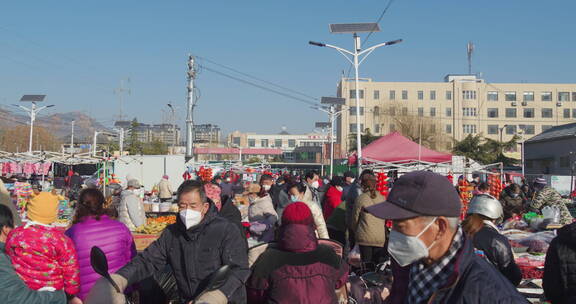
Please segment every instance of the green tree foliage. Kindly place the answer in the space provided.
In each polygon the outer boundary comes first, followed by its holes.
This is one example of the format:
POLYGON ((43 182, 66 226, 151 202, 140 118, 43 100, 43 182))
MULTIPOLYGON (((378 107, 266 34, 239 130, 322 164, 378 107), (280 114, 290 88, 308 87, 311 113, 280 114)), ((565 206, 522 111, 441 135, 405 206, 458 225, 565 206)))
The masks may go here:
POLYGON ((147 155, 164 155, 168 153, 168 148, 166 144, 158 139, 154 139, 153 141, 144 145, 143 144, 143 149, 142 154, 147 155))
MULTIPOLYGON (((379 138, 379 136, 373 135, 370 130, 369 128, 366 128, 364 132, 365 133, 361 135, 361 142, 362 148, 363 148, 379 138)), ((350 133, 349 136, 350 143, 349 150, 351 152, 356 150, 356 133, 350 133)))
POLYGON ((517 160, 505 156, 503 152, 514 148, 517 144, 519 137, 515 135, 510 141, 502 142, 491 139, 484 138, 479 134, 473 136, 470 133, 467 137, 460 141, 455 141, 452 152, 456 155, 464 156, 474 160, 482 164, 489 164, 501 162, 506 166, 517 164, 517 160))
POLYGON ((134 155, 143 154, 143 147, 142 143, 138 140, 137 127, 138 129, 139 124, 136 118, 135 117, 132 121, 130 128, 130 135, 128 143, 128 150, 131 155, 134 155))

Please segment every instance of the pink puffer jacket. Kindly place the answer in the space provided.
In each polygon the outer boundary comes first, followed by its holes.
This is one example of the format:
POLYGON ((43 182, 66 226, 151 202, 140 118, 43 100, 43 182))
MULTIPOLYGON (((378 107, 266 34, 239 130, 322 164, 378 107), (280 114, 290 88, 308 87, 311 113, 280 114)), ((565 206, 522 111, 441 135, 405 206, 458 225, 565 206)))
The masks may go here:
POLYGON ((133 238, 128 228, 121 222, 111 219, 103 214, 98 221, 93 217, 87 217, 67 230, 65 234, 72 239, 76 248, 80 270, 80 292, 77 297, 84 300, 91 288, 100 277, 92 268, 90 262, 90 251, 93 246, 98 246, 106 255, 108 262, 110 273, 114 273, 130 261, 136 254, 136 250, 133 238))

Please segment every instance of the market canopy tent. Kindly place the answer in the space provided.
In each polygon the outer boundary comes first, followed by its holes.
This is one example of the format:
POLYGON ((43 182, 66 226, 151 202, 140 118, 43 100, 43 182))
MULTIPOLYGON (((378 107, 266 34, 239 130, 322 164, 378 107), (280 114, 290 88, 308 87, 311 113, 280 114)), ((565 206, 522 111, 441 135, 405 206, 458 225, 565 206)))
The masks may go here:
MULTIPOLYGON (((376 161, 376 162, 397 163, 407 163, 415 161, 433 163, 444 163, 452 161, 452 155, 447 153, 438 152, 424 147, 416 143, 405 137, 398 132, 394 132, 381 137, 363 148, 362 150, 364 161, 368 163, 376 161)), ((349 163, 352 164, 356 162, 356 154, 353 154, 349 159, 349 163)))

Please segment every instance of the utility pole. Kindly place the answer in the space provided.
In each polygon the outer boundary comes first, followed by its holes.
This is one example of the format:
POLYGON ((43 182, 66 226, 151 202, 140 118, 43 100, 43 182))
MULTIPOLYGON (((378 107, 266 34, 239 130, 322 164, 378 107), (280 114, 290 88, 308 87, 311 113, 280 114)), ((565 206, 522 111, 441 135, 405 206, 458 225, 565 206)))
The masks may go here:
POLYGON ((75 120, 72 120, 71 125, 71 138, 70 149, 72 156, 74 153, 74 132, 75 120))
POLYGON ((124 130, 125 129, 121 128, 119 130, 119 144, 120 156, 123 156, 124 144, 124 130))
POLYGON ((177 137, 176 122, 176 118, 175 107, 170 102, 166 105, 171 109, 172 117, 171 116, 172 123, 173 137, 172 150, 172 154, 175 154, 175 149, 177 142, 177 137))
POLYGON ((125 78, 127 79, 121 79, 120 82, 120 87, 114 89, 114 93, 118 95, 119 99, 119 111, 118 120, 121 121, 124 119, 123 110, 123 102, 124 104, 123 96, 125 92, 126 92, 129 96, 131 92, 129 88, 125 88, 124 85, 124 81, 128 82, 129 83, 130 82, 130 78, 125 78))
POLYGON ((193 128, 194 128, 193 121, 193 112, 195 105, 196 100, 194 98, 194 81, 196 76, 196 72, 195 68, 194 63, 195 58, 191 55, 189 55, 188 62, 188 68, 187 77, 188 81, 187 94, 187 106, 186 129, 186 149, 185 160, 188 161, 194 157, 193 144, 194 139, 193 128))
POLYGON ((99 133, 98 131, 94 131, 93 144, 93 149, 92 156, 94 157, 96 156, 96 152, 97 148, 96 149, 97 141, 97 137, 99 133))

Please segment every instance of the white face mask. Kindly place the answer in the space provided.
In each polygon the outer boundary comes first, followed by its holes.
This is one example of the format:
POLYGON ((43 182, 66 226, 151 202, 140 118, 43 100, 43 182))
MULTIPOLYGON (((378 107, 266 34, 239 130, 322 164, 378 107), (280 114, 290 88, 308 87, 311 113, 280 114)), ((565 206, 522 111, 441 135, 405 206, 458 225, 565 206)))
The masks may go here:
POLYGON ((336 189, 340 192, 344 191, 342 190, 344 189, 340 186, 336 186, 336 189))
POLYGON ((429 257, 429 249, 437 242, 435 241, 429 246, 427 248, 423 241, 418 238, 436 221, 436 216, 417 236, 409 236, 394 230, 391 231, 389 237, 389 242, 388 251, 391 255, 401 267, 406 266, 425 258, 429 257))
POLYGON ((185 225, 187 230, 188 229, 198 224, 199 224, 202 219, 202 215, 201 212, 195 210, 189 209, 185 209, 179 212, 179 214, 180 218, 185 225))
POLYGON ((261 186, 263 187, 265 191, 269 191, 271 187, 271 185, 265 185, 261 186))
POLYGON ((355 178, 351 178, 350 181, 351 185, 353 182, 354 184, 355 178))
POLYGON ((313 181, 311 185, 312 188, 317 189, 319 188, 319 182, 317 181, 313 181))
POLYGON ((295 202, 299 201, 298 197, 294 195, 291 195, 290 198, 292 202, 295 202))

